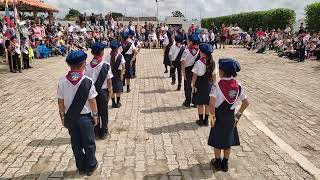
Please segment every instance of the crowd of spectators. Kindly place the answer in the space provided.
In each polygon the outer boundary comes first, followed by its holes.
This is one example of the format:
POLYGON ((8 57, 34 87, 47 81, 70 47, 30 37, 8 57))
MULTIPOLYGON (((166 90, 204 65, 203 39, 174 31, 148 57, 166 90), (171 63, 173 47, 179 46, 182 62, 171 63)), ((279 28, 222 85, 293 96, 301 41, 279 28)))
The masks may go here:
POLYGON ((206 33, 206 39, 218 48, 219 43, 220 44, 219 48, 225 48, 226 43, 233 46, 231 47, 245 47, 249 50, 254 50, 258 53, 265 53, 269 50, 274 50, 278 55, 280 57, 288 58, 292 60, 296 60, 302 62, 306 59, 313 58, 320 60, 320 31, 312 34, 306 30, 302 22, 298 32, 294 32, 289 25, 284 29, 266 29, 258 28, 254 29, 250 28, 247 32, 243 31, 237 24, 233 25, 227 26, 223 23, 221 28, 217 28, 213 23, 211 26, 208 33, 206 33))

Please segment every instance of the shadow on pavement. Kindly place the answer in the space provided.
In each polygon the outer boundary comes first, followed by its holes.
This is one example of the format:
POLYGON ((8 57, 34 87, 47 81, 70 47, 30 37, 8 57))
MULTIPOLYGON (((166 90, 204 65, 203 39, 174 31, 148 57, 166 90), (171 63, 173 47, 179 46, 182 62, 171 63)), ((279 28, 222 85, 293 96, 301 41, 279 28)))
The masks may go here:
POLYGON ((189 109, 183 106, 178 106, 176 107, 157 107, 152 109, 142 110, 141 109, 141 113, 148 114, 160 112, 168 112, 182 110, 189 109))
POLYGON ((65 145, 70 143, 70 139, 68 138, 57 138, 53 139, 48 139, 50 140, 44 139, 40 139, 32 140, 29 144, 28 142, 27 146, 36 147, 54 146, 58 146, 65 145))
POLYGON ((158 135, 162 133, 169 133, 181 131, 195 130, 199 128, 199 127, 195 122, 191 122, 189 123, 181 123, 165 126, 154 128, 146 129, 146 132, 154 135, 158 135))
POLYGON ((63 179, 67 178, 69 179, 73 179, 78 177, 79 179, 80 175, 76 172, 78 171, 62 171, 52 172, 48 171, 50 172, 45 172, 30 174, 25 175, 13 178, 16 180, 24 180, 41 179, 63 179))
POLYGON ((164 94, 168 92, 172 92, 173 90, 158 89, 158 90, 145 91, 139 92, 142 94, 164 94))
POLYGON ((214 176, 215 171, 213 169, 209 163, 205 163, 207 164, 201 164, 195 165, 189 168, 185 169, 180 169, 178 168, 166 173, 162 173, 152 174, 144 176, 143 180, 149 180, 168 179, 197 179, 201 180, 206 179, 216 179, 214 176))
POLYGON ((165 79, 168 77, 160 76, 153 76, 149 77, 142 77, 137 79, 146 79, 144 80, 153 79, 165 79))

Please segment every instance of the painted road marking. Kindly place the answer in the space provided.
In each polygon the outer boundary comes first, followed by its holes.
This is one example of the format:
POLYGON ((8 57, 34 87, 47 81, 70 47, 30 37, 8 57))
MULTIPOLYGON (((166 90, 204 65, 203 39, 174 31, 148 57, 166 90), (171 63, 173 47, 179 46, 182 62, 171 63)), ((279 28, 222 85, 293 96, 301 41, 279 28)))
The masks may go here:
POLYGON ((317 180, 320 180, 320 169, 318 168, 313 164, 305 157, 280 138, 274 133, 265 125, 260 121, 258 120, 259 118, 257 114, 253 112, 246 110, 244 114, 247 118, 255 126, 273 141, 279 148, 285 152, 293 159, 298 163, 301 168, 302 168, 310 174, 317 180))

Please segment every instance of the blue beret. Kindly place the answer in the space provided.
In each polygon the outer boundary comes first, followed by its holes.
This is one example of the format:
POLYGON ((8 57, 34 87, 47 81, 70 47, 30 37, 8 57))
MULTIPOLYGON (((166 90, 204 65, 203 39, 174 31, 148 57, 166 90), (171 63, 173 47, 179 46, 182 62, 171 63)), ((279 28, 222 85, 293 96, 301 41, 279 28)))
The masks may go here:
POLYGON ((91 47, 92 51, 96 51, 94 52, 100 51, 106 48, 107 46, 106 45, 99 42, 94 43, 91 47))
POLYGON ((238 62, 235 60, 231 58, 223 58, 219 59, 219 69, 222 69, 223 71, 230 72, 239 72, 241 70, 241 66, 240 66, 239 62, 238 62))
POLYGON ((127 39, 129 37, 129 33, 127 32, 121 32, 120 34, 123 39, 127 39))
POLYGON ((130 29, 128 33, 130 37, 131 36, 135 36, 135 32, 130 29))
POLYGON ((207 55, 211 55, 213 52, 213 46, 207 43, 201 43, 199 46, 200 51, 206 54, 207 55))
POLYGON ((199 35, 194 34, 190 34, 188 38, 191 42, 196 43, 200 43, 200 39, 199 35))
POLYGON ((202 30, 200 29, 202 28, 198 28, 195 30, 195 34, 198 35, 200 34, 202 30))
POLYGON ((86 61, 87 57, 87 55, 84 51, 80 50, 73 50, 75 51, 71 51, 68 55, 66 59, 66 62, 71 65, 78 65, 86 61))
POLYGON ((180 35, 176 35, 175 37, 175 41, 179 43, 183 42, 183 37, 180 35))
POLYGON ((115 49, 120 47, 121 46, 120 42, 114 39, 114 40, 111 41, 110 46, 112 49, 115 49))

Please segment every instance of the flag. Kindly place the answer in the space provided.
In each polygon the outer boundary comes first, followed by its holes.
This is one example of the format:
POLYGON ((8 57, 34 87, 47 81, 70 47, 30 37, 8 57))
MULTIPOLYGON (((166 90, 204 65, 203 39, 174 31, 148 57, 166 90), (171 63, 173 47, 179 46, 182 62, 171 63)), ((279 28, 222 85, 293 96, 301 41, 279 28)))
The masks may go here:
POLYGON ((5 21, 6 21, 8 28, 10 25, 10 16, 9 12, 8 3, 9 0, 6 0, 5 5, 5 21))

